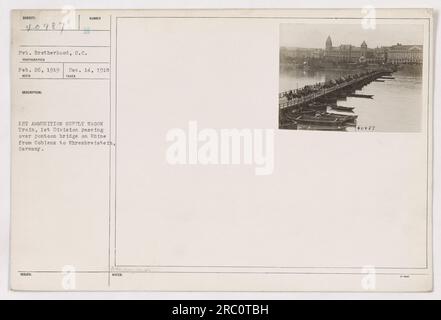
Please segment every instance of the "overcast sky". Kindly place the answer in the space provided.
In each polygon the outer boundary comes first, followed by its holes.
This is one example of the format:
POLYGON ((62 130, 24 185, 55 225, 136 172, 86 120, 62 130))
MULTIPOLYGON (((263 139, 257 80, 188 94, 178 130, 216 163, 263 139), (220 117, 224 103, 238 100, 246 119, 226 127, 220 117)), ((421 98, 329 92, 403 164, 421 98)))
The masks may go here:
POLYGON ((290 47, 321 48, 325 47, 326 38, 330 35, 332 40, 333 46, 338 46, 341 44, 351 44, 359 47, 364 39, 369 47, 372 48, 379 46, 389 46, 397 43, 417 45, 418 44, 423 45, 423 25, 419 24, 403 24, 399 25, 385 24, 377 24, 375 30, 370 29, 364 30, 360 24, 293 24, 281 24, 280 29, 280 45, 290 47))

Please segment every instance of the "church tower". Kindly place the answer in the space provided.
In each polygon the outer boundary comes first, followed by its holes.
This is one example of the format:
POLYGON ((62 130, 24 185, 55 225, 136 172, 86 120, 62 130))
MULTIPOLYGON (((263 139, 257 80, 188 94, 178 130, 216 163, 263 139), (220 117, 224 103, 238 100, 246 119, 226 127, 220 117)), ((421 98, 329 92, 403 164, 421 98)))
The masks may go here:
POLYGON ((330 36, 328 36, 326 42, 326 50, 328 51, 332 49, 332 41, 330 36))
POLYGON ((366 59, 367 55, 367 45, 365 41, 363 41, 363 43, 361 45, 361 56, 365 57, 366 59))

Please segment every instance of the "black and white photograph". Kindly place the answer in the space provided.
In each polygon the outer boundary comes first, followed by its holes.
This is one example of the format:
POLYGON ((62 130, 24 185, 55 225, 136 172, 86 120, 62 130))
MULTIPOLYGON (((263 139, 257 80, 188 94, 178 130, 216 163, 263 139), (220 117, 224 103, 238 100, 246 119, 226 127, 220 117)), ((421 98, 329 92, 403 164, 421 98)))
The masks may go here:
POLYGON ((355 1, 335 4, 291 1, 254 4, 194 5, 134 3, 111 0, 98 4, 98 0, 76 0, 72 6, 33 5, 31 0, 0 1, 4 36, 0 38, 3 63, 0 147, 3 151, 0 198, 0 299, 121 299, 177 299, 161 307, 159 319, 271 318, 296 313, 295 307, 282 308, 265 301, 315 299, 429 299, 441 297, 440 214, 439 177, 439 119, 435 111, 439 101, 440 45, 439 0, 427 0, 424 5, 382 2, 384 7, 355 1))
POLYGON ((281 24, 280 29, 279 119, 279 129, 306 130, 402 132, 420 132, 421 128, 424 49, 423 24, 379 24, 368 26, 360 23, 304 24, 281 24))

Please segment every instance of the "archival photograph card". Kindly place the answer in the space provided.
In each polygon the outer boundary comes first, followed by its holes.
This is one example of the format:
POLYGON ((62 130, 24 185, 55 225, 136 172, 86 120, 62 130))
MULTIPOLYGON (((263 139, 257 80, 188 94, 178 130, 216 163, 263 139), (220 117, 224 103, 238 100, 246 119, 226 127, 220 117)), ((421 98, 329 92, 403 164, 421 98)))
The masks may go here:
POLYGON ((406 291, 423 292, 432 291, 432 140, 433 22, 431 9, 263 10, 68 10, 17 10, 12 12, 11 91, 12 212, 10 285, 12 290, 41 291, 141 291, 406 291))

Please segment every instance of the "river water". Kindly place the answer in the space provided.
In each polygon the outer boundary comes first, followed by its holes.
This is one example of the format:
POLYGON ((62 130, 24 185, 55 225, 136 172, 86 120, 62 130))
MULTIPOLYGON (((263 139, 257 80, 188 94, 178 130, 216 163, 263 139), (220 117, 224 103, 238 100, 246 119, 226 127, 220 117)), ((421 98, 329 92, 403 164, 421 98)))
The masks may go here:
MULTIPOLYGON (((343 106, 354 107, 354 114, 358 115, 357 125, 356 129, 360 131, 369 130, 383 132, 417 132, 421 130, 422 97, 422 73, 420 65, 405 65, 391 75, 396 79, 385 80, 384 82, 372 82, 356 93, 373 95, 373 99, 349 97, 344 100, 339 100, 337 105, 343 106)), ((293 89, 300 88, 304 86, 337 78, 348 74, 350 71, 321 70, 317 71, 307 71, 300 69, 285 69, 280 70, 280 92, 293 89)))

